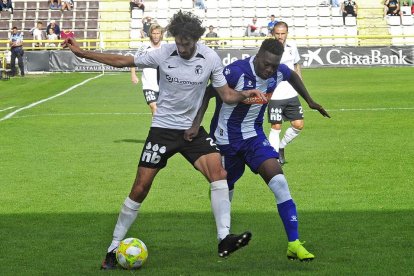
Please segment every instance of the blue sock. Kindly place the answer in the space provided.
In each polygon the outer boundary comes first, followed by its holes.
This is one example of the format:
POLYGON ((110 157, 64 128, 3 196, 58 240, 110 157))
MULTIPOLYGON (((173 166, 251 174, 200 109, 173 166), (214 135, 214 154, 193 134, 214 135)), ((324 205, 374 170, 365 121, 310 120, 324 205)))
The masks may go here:
POLYGON ((292 199, 291 199, 279 204, 277 204, 278 211, 284 226, 288 239, 289 242, 294 241, 299 238, 298 229, 298 224, 296 206, 292 199))

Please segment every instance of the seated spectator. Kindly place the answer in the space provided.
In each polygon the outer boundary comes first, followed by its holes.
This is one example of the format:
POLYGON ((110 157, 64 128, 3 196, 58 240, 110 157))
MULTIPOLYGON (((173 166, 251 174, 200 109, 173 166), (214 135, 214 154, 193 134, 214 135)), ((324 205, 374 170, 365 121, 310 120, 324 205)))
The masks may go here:
POLYGON ((36 42, 31 45, 34 47, 40 47, 44 44, 39 40, 46 40, 46 35, 44 30, 43 29, 43 23, 40 21, 39 20, 36 24, 36 26, 31 29, 30 32, 33 36, 33 40, 37 40, 40 42, 36 42))
POLYGON ((355 17, 357 17, 357 11, 358 7, 355 1, 347 0, 342 3, 341 7, 343 18, 343 23, 345 26, 345 17, 349 15, 351 15, 355 17))
POLYGON ((74 38, 75 36, 74 32, 70 30, 63 30, 61 33, 61 39, 64 40, 67 38, 74 38))
POLYGON ((339 1, 340 0, 331 0, 331 6, 334 7, 339 7, 340 6, 339 1))
POLYGON ((204 0, 193 0, 193 6, 196 8, 203 9, 206 13, 207 11, 207 6, 205 4, 204 0))
POLYGON ((144 0, 130 0, 130 8, 131 18, 132 16, 132 10, 138 8, 136 9, 141 9, 144 14, 145 9, 144 0))
POLYGON ((46 33, 49 34, 49 29, 52 28, 54 29, 54 33, 58 38, 59 40, 60 38, 60 28, 58 24, 56 24, 55 20, 51 20, 46 29, 46 33))
POLYGON ((10 11, 11 14, 13 14, 13 10, 12 1, 10 0, 0 0, 0 11, 4 10, 6 11, 10 11))
MULTIPOLYGON (((211 24, 209 27, 209 32, 204 36, 207 38, 217 38, 218 36, 218 35, 215 31, 214 33, 214 28, 211 24)), ((206 40, 205 44, 214 49, 217 49, 219 44, 218 40, 206 40)))
POLYGON ((245 35, 249 37, 265 36, 261 31, 261 26, 260 28, 257 24, 257 17, 253 17, 252 19, 252 23, 248 24, 247 28, 246 29, 245 35))
POLYGON ((386 17, 388 15, 393 16, 400 15, 400 8, 399 1, 397 0, 385 0, 384 5, 384 17, 386 17))
POLYGON ((72 0, 62 0, 61 10, 62 12, 66 10, 69 11, 71 11, 73 6, 73 4, 72 0))
POLYGON ((276 23, 278 22, 275 17, 276 16, 272 14, 270 17, 270 21, 267 26, 268 31, 268 35, 272 35, 273 28, 276 23))
MULTIPOLYGON (((48 30, 47 39, 53 41, 58 40, 58 36, 55 33, 53 28, 49 28, 48 30)), ((56 47, 56 44, 53 42, 49 43, 49 42, 44 45, 47 47, 56 47)))
POLYGON ((152 18, 149 16, 147 16, 142 19, 143 28, 141 32, 141 37, 149 37, 149 32, 150 26, 151 26, 153 22, 152 23, 152 18))
POLYGON ((409 1, 403 1, 402 5, 400 9, 400 12, 401 16, 407 15, 411 15, 411 10, 410 6, 409 1))
POLYGON ((61 0, 50 0, 50 9, 61 9, 61 0))

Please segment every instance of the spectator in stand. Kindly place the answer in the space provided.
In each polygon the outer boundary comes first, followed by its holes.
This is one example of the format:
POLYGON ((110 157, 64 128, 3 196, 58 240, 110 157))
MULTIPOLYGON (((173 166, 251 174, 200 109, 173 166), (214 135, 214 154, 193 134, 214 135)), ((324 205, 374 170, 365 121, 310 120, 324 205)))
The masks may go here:
POLYGON ((343 18, 343 23, 345 26, 345 17, 349 16, 347 15, 353 15, 351 16, 357 17, 357 11, 358 7, 355 1, 347 0, 342 3, 341 7, 343 18))
POLYGON ((407 15, 411 15, 411 10, 409 1, 403 1, 403 2, 400 9, 400 15, 402 16, 407 15))
POLYGON ((10 0, 0 0, 0 11, 4 10, 6 11, 10 11, 11 14, 13 14, 13 10, 12 1, 10 0))
POLYGON ((50 0, 50 9, 61 9, 62 6, 61 1, 62 0, 50 0))
POLYGON ((71 38, 75 38, 75 35, 73 31, 69 30, 63 30, 61 33, 61 39, 66 40, 64 39, 71 38))
POLYGON ((69 11, 71 11, 73 6, 73 4, 72 0, 62 0, 61 10, 62 12, 66 10, 69 11))
POLYGON ((278 22, 275 17, 276 16, 272 14, 270 17, 270 21, 267 26, 268 30, 268 35, 271 36, 272 34, 273 29, 274 25, 278 22))
POLYGON ((257 18, 256 16, 252 18, 252 23, 248 24, 247 28, 246 29, 245 35, 249 37, 255 36, 253 37, 261 36, 265 36, 261 31, 261 26, 260 28, 257 24, 257 18))
MULTIPOLYGON (((54 29, 55 28, 49 28, 48 30, 47 39, 51 41, 55 41, 59 39, 57 35, 55 34, 54 29)), ((47 47, 56 47, 56 44, 53 42, 49 42, 44 45, 47 47)))
POLYGON ((42 40, 46 40, 46 34, 44 30, 43 29, 43 24, 40 20, 36 23, 36 27, 33 28, 29 31, 31 32, 33 36, 33 40, 39 40, 39 42, 36 42, 31 45, 34 47, 40 47, 44 44, 40 41, 42 40))
POLYGON ((149 30, 151 25, 153 24, 152 19, 150 16, 147 16, 142 19, 142 21, 143 27, 141 31, 141 37, 143 37, 144 38, 149 37, 149 30))
POLYGON ((411 11, 412 15, 414 15, 414 1, 412 4, 411 11))
POLYGON ((204 1, 205 0, 193 0, 193 6, 196 8, 203 9, 206 13, 207 11, 207 7, 204 1))
POLYGON ((59 40, 60 38, 60 28, 58 24, 57 25, 55 20, 51 20, 46 29, 46 33, 49 34, 49 29, 52 28, 54 29, 54 33, 58 38, 59 40))
POLYGON ((331 0, 331 6, 334 7, 339 7, 340 5, 338 0, 331 0))
POLYGON ((11 54, 11 76, 15 76, 16 74, 15 60, 17 57, 21 76, 25 76, 24 70, 23 57, 24 53, 23 46, 23 33, 18 33, 17 29, 18 28, 14 26, 12 29, 11 38, 10 36, 11 54))
MULTIPOLYGON (((204 36, 207 38, 217 38, 218 36, 218 35, 215 31, 214 33, 214 28, 211 24, 209 27, 209 32, 204 36)), ((206 43, 204 43, 210 47, 210 48, 217 49, 219 44, 218 40, 206 40, 206 43)))
POLYGON ((388 16, 386 15, 395 16, 400 15, 400 8, 399 1, 397 0, 385 0, 384 5, 384 17, 388 16))
POLYGON ((130 8, 131 18, 132 16, 132 10, 136 8, 142 10, 143 15, 145 10, 144 0, 130 0, 130 8))

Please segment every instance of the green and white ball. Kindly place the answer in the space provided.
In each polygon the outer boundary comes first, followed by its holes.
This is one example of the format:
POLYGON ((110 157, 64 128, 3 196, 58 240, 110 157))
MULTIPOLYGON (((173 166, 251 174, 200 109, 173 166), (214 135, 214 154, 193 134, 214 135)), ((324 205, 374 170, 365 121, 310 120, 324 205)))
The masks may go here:
POLYGON ((148 251, 146 245, 140 240, 136 238, 128 238, 121 241, 121 242, 116 253, 116 257, 118 262, 123 268, 128 269, 135 269, 139 268, 144 264, 148 257, 148 251))

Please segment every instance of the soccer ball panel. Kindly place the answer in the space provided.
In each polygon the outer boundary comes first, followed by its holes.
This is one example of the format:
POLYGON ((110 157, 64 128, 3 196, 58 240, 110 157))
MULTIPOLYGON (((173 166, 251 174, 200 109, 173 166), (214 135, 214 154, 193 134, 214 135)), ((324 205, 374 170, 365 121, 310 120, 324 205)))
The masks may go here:
POLYGON ((140 240, 136 238, 128 238, 121 241, 121 242, 116 253, 116 257, 118 262, 123 268, 128 269, 136 269, 141 267, 145 262, 148 257, 148 251, 146 245, 140 240))

